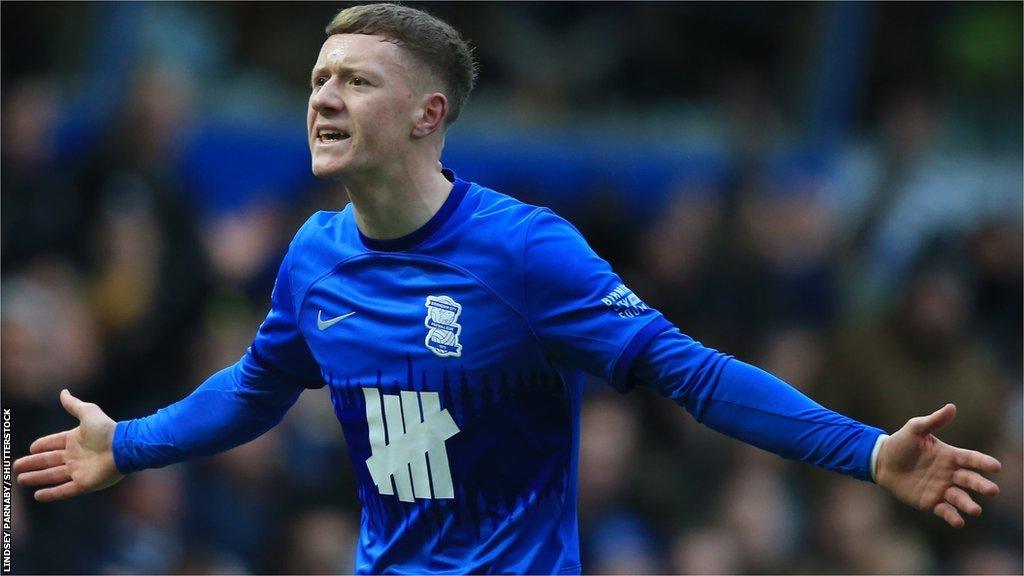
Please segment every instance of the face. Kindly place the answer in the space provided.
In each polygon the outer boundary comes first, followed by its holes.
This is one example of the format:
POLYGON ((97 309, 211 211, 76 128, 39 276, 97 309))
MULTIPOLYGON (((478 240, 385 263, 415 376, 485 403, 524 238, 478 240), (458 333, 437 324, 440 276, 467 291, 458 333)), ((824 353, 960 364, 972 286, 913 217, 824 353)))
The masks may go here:
POLYGON ((412 135, 416 120, 421 111, 416 74, 400 46, 379 35, 338 34, 329 37, 323 45, 311 75, 311 90, 307 118, 308 139, 311 151, 313 173, 319 177, 337 178, 399 165, 410 152, 414 139, 412 135))

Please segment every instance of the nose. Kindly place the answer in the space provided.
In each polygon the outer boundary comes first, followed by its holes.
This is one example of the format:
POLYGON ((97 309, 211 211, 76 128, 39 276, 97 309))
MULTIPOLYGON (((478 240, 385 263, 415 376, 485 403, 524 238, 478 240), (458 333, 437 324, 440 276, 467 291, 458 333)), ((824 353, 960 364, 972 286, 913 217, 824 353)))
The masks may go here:
POLYGON ((312 94, 310 98, 310 107, 320 115, 328 115, 339 112, 344 109, 344 104, 340 92, 336 87, 335 79, 331 79, 312 94))

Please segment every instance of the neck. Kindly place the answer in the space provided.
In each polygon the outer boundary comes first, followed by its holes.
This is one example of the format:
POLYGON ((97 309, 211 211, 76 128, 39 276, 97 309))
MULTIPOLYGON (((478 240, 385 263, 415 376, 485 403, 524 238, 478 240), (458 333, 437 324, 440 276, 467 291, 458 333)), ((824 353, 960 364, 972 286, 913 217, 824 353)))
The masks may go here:
POLYGON ((353 205, 357 225, 362 233, 369 238, 380 240, 399 238, 416 230, 425 224, 436 214, 447 198, 453 186, 440 172, 437 163, 415 167, 407 167, 390 174, 379 173, 352 176, 344 179, 344 184, 353 205))

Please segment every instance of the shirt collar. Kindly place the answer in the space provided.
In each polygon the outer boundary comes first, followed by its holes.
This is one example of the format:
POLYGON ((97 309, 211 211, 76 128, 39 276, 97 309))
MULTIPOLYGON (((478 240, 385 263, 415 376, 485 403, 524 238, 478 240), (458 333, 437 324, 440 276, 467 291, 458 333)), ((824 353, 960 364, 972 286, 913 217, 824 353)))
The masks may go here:
POLYGON ((458 207, 469 189, 469 183, 458 178, 452 170, 445 168, 442 173, 446 179, 454 184, 447 198, 438 211, 421 227, 402 237, 391 239, 373 239, 366 236, 359 230, 360 239, 364 246, 372 250, 390 252, 405 251, 418 245, 431 236, 447 222, 458 207))

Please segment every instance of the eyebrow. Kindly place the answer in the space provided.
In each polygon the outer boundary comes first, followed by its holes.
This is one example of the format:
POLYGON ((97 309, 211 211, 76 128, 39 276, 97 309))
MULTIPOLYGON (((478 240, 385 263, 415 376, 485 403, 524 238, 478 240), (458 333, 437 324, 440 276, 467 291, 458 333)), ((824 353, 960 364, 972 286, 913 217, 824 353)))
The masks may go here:
MULTIPOLYGON (((351 65, 341 64, 332 68, 341 75, 356 73, 368 75, 379 78, 381 74, 376 71, 371 67, 364 66, 359 64, 351 65)), ((321 65, 313 68, 310 74, 311 79, 316 77, 320 73, 328 73, 332 71, 331 66, 321 65)))

